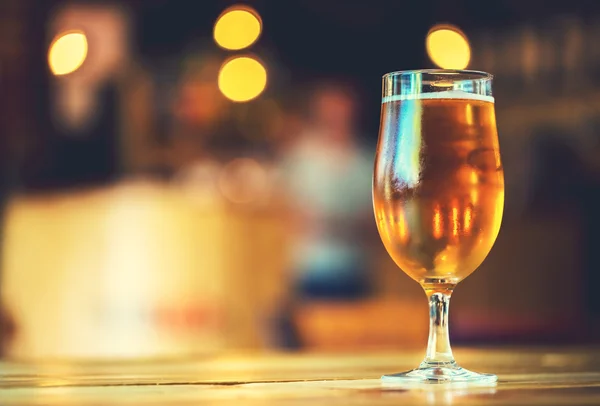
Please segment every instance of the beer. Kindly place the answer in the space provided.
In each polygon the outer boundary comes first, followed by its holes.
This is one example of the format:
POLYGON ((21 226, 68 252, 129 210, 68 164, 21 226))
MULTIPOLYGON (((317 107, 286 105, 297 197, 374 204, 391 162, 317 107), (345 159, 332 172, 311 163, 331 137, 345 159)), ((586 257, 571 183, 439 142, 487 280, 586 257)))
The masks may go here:
POLYGON ((395 96, 384 98, 373 185, 374 208, 378 229, 385 247, 398 266, 413 279, 424 285, 454 285, 474 271, 484 260, 495 242, 501 223, 504 201, 504 181, 497 134, 493 98, 456 91, 447 91, 407 96, 395 96))

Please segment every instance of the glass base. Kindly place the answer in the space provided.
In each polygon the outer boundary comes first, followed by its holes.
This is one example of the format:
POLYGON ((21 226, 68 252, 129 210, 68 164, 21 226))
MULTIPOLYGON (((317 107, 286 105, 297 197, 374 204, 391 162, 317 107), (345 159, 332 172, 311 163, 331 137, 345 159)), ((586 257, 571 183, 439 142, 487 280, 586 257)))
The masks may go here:
POLYGON ((447 383, 458 383, 491 384, 497 382, 497 376, 492 374, 485 374, 473 372, 466 369, 462 368, 455 363, 433 364, 427 364, 423 363, 418 369, 389 375, 385 375, 381 377, 384 384, 401 384, 424 383, 428 384, 447 383))

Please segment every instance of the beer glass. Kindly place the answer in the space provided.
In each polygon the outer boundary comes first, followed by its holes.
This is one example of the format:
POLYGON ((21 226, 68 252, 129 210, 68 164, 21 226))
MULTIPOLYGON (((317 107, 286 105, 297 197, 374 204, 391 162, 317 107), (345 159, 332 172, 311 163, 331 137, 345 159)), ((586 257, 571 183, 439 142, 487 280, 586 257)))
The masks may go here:
POLYGON ((499 150, 492 89, 492 76, 484 72, 449 70, 415 70, 389 73, 383 76, 383 93, 380 130, 374 169, 373 194, 375 216, 380 236, 389 254, 400 268, 423 287, 429 300, 430 328, 426 357, 417 369, 381 377, 386 382, 471 382, 484 383, 497 381, 496 375, 475 373, 462 368, 455 362, 450 345, 448 329, 448 313, 451 294, 458 283, 475 270, 485 259, 494 243, 500 228, 504 203, 504 179, 499 150))

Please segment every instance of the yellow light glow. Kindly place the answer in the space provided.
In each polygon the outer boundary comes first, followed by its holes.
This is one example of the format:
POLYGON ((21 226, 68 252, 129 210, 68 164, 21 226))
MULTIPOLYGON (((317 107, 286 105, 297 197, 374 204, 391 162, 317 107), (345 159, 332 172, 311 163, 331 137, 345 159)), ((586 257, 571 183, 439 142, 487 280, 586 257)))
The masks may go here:
POLYGON ((251 57, 243 56, 245 57, 237 57, 224 63, 220 70, 218 78, 218 84, 219 88, 225 97, 235 102, 247 102, 259 96, 265 88, 267 83, 267 72, 264 66, 257 60, 251 57))
POLYGON ((442 216, 440 208, 437 204, 434 209, 433 224, 433 234, 434 238, 438 239, 442 237, 443 233, 443 227, 442 216))
MULTIPOLYGON (((479 181, 479 176, 476 170, 474 169, 472 169, 470 173, 470 180, 471 184, 476 185, 479 181)), ((477 201, 473 202, 476 203, 476 202, 477 201)))
POLYGON ((441 68, 446 69, 465 69, 469 64, 471 56, 471 51, 469 43, 466 37, 458 28, 450 26, 435 26, 428 34, 426 40, 426 46, 427 52, 432 62, 441 68))
POLYGON ((80 68, 87 56, 88 50, 88 42, 85 34, 81 32, 60 33, 52 42, 49 48, 48 57, 48 64, 53 74, 58 76, 70 74, 80 68))
POLYGON ((463 228, 465 235, 470 235, 471 230, 472 218, 472 210, 470 206, 466 206, 464 213, 463 228))
POLYGON ((474 116, 473 107, 471 103, 470 103, 466 105, 465 116, 465 118, 466 124, 470 126, 474 124, 474 116))
POLYGON ((262 29, 262 23, 258 13, 254 10, 246 6, 241 6, 237 5, 225 10, 217 20, 214 27, 213 36, 216 43, 223 48, 230 50, 240 50, 248 47, 254 43, 258 38, 262 29))
POLYGON ((458 209, 457 205, 458 203, 452 207, 451 211, 452 237, 457 237, 459 232, 458 217, 458 209))
POLYGON ((479 192, 477 188, 473 188, 470 192, 470 198, 471 202, 475 207, 479 201, 479 192))
POLYGON ((408 227, 407 222, 405 216, 404 210, 401 208, 399 209, 398 218, 398 229, 400 240, 402 243, 406 243, 408 240, 408 227))

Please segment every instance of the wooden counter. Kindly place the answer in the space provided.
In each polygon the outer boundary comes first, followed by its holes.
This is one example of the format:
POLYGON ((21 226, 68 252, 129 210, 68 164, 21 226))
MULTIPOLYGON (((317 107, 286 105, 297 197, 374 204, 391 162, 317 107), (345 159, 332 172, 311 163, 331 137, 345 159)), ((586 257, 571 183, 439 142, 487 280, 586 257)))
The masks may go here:
POLYGON ((51 362, 41 364, 0 363, 0 404, 5 405, 31 405, 170 404, 252 405, 256 404, 331 405, 421 405, 425 404, 510 405, 600 405, 600 349, 536 349, 513 349, 457 349, 454 354, 463 366, 477 371, 498 373, 500 380, 496 387, 429 385, 411 388, 383 388, 378 378, 383 373, 395 372, 417 365, 422 353, 376 353, 347 355, 303 354, 257 354, 213 356, 194 360, 184 360, 74 364, 51 362))

